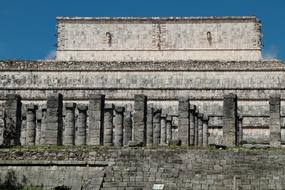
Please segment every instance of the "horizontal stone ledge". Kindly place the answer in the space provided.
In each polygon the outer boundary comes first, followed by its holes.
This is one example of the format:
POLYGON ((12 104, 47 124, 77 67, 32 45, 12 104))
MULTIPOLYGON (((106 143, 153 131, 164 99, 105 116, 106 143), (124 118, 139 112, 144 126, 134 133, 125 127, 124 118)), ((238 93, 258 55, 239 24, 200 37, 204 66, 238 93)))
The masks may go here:
POLYGON ((100 167, 104 167, 108 166, 108 162, 100 161, 73 161, 65 160, 67 161, 57 160, 52 161, 44 160, 0 160, 0 166, 83 166, 100 167))

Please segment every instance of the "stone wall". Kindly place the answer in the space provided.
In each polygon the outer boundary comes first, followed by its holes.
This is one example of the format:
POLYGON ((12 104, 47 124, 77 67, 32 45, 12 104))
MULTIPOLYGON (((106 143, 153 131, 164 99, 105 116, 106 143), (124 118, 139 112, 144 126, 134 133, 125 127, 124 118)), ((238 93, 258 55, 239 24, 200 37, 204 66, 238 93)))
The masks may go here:
POLYGON ((90 94, 106 94, 106 103, 112 103, 118 106, 123 106, 133 109, 133 99, 135 94, 144 94, 148 96, 148 102, 153 104, 178 116, 178 97, 189 97, 192 103, 196 105, 201 112, 209 114, 209 130, 211 135, 209 139, 209 143, 221 143, 222 130, 223 100, 224 95, 231 93, 237 94, 238 98, 238 109, 243 117, 244 138, 249 142, 256 143, 269 143, 269 109, 268 102, 270 94, 281 94, 281 130, 282 134, 281 139, 285 142, 285 134, 283 128, 285 125, 284 112, 285 114, 284 99, 283 95, 285 87, 284 74, 285 68, 283 62, 264 61, 260 62, 183 61, 153 62, 57 62, 35 61, 2 61, 0 65, 1 93, 0 102, 4 103, 6 95, 12 92, 18 94, 22 97, 24 103, 36 103, 40 105, 44 104, 49 93, 56 91, 64 94, 64 102, 88 103, 90 94))
POLYGON ((167 148, 152 149, 142 148, 106 149, 89 149, 89 152, 76 150, 77 157, 73 154, 76 153, 71 149, 63 151, 53 151, 49 148, 48 152, 36 150, 36 153, 31 150, 12 150, 8 151, 0 150, 1 157, 0 164, 1 173, 0 177, 2 185, 7 179, 7 176, 13 176, 17 184, 25 184, 37 186, 52 187, 63 185, 77 189, 109 189, 117 188, 122 189, 151 189, 154 184, 163 184, 165 190, 173 189, 212 189, 223 190, 230 189, 263 189, 270 190, 283 189, 284 185, 284 163, 285 155, 283 150, 249 150, 245 149, 227 150, 188 149, 175 147, 171 149, 167 148), (44 157, 48 157, 51 161, 40 161, 44 157), (60 157, 61 161, 56 160, 60 157), (71 161, 75 159, 79 161, 71 161))
POLYGON ((139 17, 113 18, 57 17, 57 60, 76 60, 117 61, 152 60, 219 60, 261 60, 261 34, 260 30, 261 26, 256 17, 185 17, 147 18, 139 17))

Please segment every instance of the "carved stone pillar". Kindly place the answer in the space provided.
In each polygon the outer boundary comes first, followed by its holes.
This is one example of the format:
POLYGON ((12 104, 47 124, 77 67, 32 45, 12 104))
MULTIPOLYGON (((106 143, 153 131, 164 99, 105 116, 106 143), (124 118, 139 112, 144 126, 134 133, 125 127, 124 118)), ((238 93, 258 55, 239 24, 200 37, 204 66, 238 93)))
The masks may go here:
POLYGON ((198 115, 198 146, 202 146, 203 144, 203 120, 204 114, 200 113, 198 115))
POLYGON ((269 121, 270 137, 270 146, 273 147, 280 147, 281 145, 281 132, 280 109, 280 105, 281 99, 280 94, 273 94, 275 95, 271 95, 269 101, 269 109, 270 117, 269 121))
POLYGON ((147 104, 147 98, 145 95, 139 94, 141 95, 135 95, 134 100, 134 139, 134 143, 139 144, 141 144, 145 145, 146 143, 146 122, 147 104))
POLYGON ((105 105, 104 114, 104 146, 112 146, 113 144, 113 115, 114 105, 112 104, 107 104, 105 105))
POLYGON ((199 136, 198 131, 198 119, 199 109, 196 107, 194 115, 194 145, 197 146, 198 146, 198 140, 199 136))
POLYGON ((160 144, 161 132, 161 109, 156 109, 154 110, 153 119, 153 143, 154 145, 158 145, 160 144))
POLYGON ((131 143, 132 139, 132 123, 131 112, 127 111, 126 113, 125 111, 124 122, 124 135, 123 142, 124 140, 124 145, 128 145, 130 141, 131 143))
POLYGON ((93 94, 89 96, 89 120, 88 139, 88 144, 91 145, 103 145, 103 139, 104 133, 103 135, 104 126, 103 128, 104 122, 104 111, 105 99, 105 95, 99 94, 93 94))
POLYGON ((21 112, 22 116, 21 131, 20 139, 21 145, 26 145, 26 129, 27 131, 26 126, 26 118, 27 120, 26 115, 26 109, 24 109, 23 110, 24 106, 22 106, 22 114, 21 112))
POLYGON ((42 112, 42 116, 41 131, 41 135, 40 144, 42 145, 46 143, 45 137, 46 135, 47 117, 47 107, 45 103, 44 106, 43 104, 41 108, 42 112))
POLYGON ((86 145, 86 139, 87 135, 86 131, 87 125, 87 111, 88 107, 85 105, 77 105, 78 112, 77 125, 76 135, 75 142, 76 145, 86 145))
POLYGON ((204 114, 203 121, 202 119, 203 123, 203 144, 202 142, 203 146, 203 147, 207 147, 208 145, 208 122, 209 118, 208 115, 204 114))
POLYGON ((190 114, 189 112, 190 116, 189 115, 190 119, 190 145, 193 146, 195 145, 195 116, 196 106, 192 104, 190 104, 190 114))
POLYGON ((167 118, 166 114, 162 114, 161 117, 161 135, 160 144, 162 145, 166 145, 166 116, 167 118))
POLYGON ((124 115, 124 109, 125 111, 124 107, 116 106, 115 108, 115 112, 114 125, 115 133, 114 137, 115 137, 114 141, 114 145, 117 146, 123 146, 123 131, 124 115))
POLYGON ((167 139, 167 144, 170 143, 171 139, 172 141, 172 117, 168 115, 166 119, 166 132, 167 130, 166 135, 167 133, 166 141, 167 139))
POLYGON ((37 109, 36 112, 36 131, 35 144, 38 145, 40 144, 41 134, 42 117, 42 111, 41 109, 37 109))
POLYGON ((178 130, 179 138, 181 141, 181 145, 189 145, 189 132, 190 128, 189 121, 189 111, 190 107, 189 100, 188 98, 181 98, 179 99, 178 110, 178 120, 179 118, 178 125, 178 130))
POLYGON ((147 143, 145 144, 149 145, 152 145, 153 143, 153 113, 154 111, 153 106, 151 103, 149 106, 148 104, 147 111, 147 131, 146 129, 147 133, 147 137, 146 139, 147 143))
POLYGON ((75 145, 75 112, 76 104, 74 103, 66 103, 65 106, 66 110, 65 119, 65 129, 63 135, 63 144, 66 145, 75 145))
POLYGON ((36 110, 37 106, 33 104, 29 104, 26 106, 27 110, 27 117, 26 126, 27 124, 26 131, 26 144, 29 145, 35 145, 36 129, 36 110))

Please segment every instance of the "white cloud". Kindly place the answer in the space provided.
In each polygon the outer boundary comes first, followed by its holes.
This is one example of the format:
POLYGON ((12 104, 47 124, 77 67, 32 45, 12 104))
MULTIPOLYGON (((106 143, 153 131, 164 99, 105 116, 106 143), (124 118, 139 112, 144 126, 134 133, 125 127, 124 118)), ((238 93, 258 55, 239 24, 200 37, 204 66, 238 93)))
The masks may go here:
POLYGON ((268 60, 274 60, 278 59, 279 48, 275 45, 271 45, 268 49, 265 49, 263 55, 263 59, 268 60))
POLYGON ((51 50, 44 59, 45 60, 55 60, 56 53, 55 50, 51 50))

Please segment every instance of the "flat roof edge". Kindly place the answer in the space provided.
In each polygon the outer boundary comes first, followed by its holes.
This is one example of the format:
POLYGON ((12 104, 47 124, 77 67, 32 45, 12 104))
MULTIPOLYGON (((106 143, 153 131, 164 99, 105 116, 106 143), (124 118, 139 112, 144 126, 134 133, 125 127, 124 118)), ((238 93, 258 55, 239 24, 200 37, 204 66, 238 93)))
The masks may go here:
POLYGON ((188 21, 207 20, 253 20, 257 21, 259 20, 255 17, 257 16, 216 16, 204 17, 200 16, 196 17, 75 17, 69 17, 60 16, 56 17, 57 22, 58 21, 76 21, 80 20, 85 21, 161 21, 177 21, 182 20, 180 21, 185 21, 190 20, 188 21))

